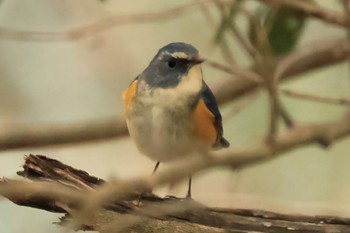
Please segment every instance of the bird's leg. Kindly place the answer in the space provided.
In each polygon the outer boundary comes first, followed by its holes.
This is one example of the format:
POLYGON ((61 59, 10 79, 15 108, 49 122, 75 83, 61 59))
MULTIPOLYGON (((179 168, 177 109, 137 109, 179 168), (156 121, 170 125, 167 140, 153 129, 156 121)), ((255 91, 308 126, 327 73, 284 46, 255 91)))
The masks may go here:
POLYGON ((160 162, 158 160, 153 170, 152 175, 156 172, 159 166, 160 162))
MULTIPOLYGON (((152 172, 152 175, 154 175, 158 168, 160 164, 160 160, 159 162, 158 160, 152 172)), ((149 191, 151 193, 152 193, 152 189, 148 190, 146 191, 149 191)))
MULTIPOLYGON (((146 190, 140 193, 139 198, 138 196, 137 206, 139 206, 141 201, 142 196, 148 193, 152 193, 152 189, 148 190, 146 190)), ((152 172, 152 175, 155 174, 155 173, 157 170, 160 164, 160 160, 159 162, 158 160, 152 172)))
POLYGON ((192 200, 191 189, 192 180, 192 176, 189 176, 188 185, 188 189, 187 194, 185 198, 179 198, 175 196, 169 195, 168 194, 165 198, 167 199, 178 200, 192 200))
POLYGON ((188 191, 186 197, 188 199, 192 199, 191 194, 191 190, 192 176, 189 176, 188 189, 188 191))

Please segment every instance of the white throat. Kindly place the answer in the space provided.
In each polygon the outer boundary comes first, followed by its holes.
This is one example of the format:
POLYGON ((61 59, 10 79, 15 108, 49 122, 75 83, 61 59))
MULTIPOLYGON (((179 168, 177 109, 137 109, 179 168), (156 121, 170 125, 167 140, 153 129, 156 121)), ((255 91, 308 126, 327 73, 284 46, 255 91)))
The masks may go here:
POLYGON ((203 80, 200 65, 195 65, 190 68, 190 69, 187 74, 183 77, 181 79, 179 83, 176 87, 167 89, 164 89, 160 88, 156 90, 157 96, 158 94, 160 98, 166 98, 162 100, 167 102, 172 101, 170 102, 175 101, 182 105, 181 100, 187 101, 187 98, 194 95, 198 94, 202 88, 202 84, 203 80))

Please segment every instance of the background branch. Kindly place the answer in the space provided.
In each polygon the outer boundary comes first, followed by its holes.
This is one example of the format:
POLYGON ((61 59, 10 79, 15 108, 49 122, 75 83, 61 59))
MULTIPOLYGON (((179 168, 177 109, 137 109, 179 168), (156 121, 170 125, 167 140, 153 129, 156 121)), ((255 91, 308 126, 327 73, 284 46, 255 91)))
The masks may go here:
MULTIPOLYGON (((4 150, 27 147, 55 145, 87 142, 95 140, 109 139, 128 135, 126 125, 124 119, 115 117, 116 118, 79 124, 51 125, 23 125, 18 128, 18 124, 9 131, 3 130, 0 136, 0 150, 4 150)), ((324 42, 310 48, 307 51, 303 48, 292 53, 287 56, 297 56, 299 59, 285 67, 284 72, 281 74, 280 81, 286 81, 290 79, 300 77, 299 75, 323 67, 346 61, 350 48, 346 39, 338 39, 328 42, 324 42)), ((245 70, 244 68, 234 69, 231 68, 228 72, 239 74, 239 78, 228 77, 212 88, 219 104, 224 104, 249 94, 253 91, 262 86, 258 81, 260 75, 255 75, 254 71, 245 70)), ((280 58, 274 62, 277 64, 287 58, 280 58)), ((216 62, 209 61, 209 65, 218 66, 216 62)))
POLYGON ((307 94, 294 91, 284 89, 280 91, 287 96, 304 100, 314 101, 317 102, 331 104, 346 106, 350 107, 350 101, 349 99, 339 98, 332 98, 307 94))
POLYGON ((11 130, 2 130, 0 134, 0 150, 6 150, 18 148, 67 144, 78 143, 110 139, 128 135, 125 119, 114 117, 114 118, 82 123, 58 124, 23 125, 17 124, 14 127, 8 126, 3 127, 11 130))
POLYGON ((55 41, 74 40, 78 40, 95 34, 109 29, 117 26, 134 23, 144 23, 153 22, 161 20, 166 20, 179 17, 179 16, 190 12, 193 7, 197 7, 202 4, 210 1, 208 0, 197 0, 199 1, 186 4, 166 10, 160 12, 139 14, 117 15, 105 18, 98 21, 94 23, 89 24, 85 26, 74 28, 66 31, 56 32, 42 32, 34 31, 18 30, 2 27, 0 27, 0 37, 3 39, 23 41, 55 41))
POLYGON ((335 12, 321 7, 312 1, 304 1, 284 0, 260 0, 263 2, 272 5, 285 6, 299 10, 304 13, 311 16, 319 19, 323 21, 323 22, 330 23, 336 25, 342 26, 343 27, 347 27, 347 23, 346 16, 341 12, 335 12))
MULTIPOLYGON (((230 39, 236 40, 253 63, 250 67, 244 67, 234 63, 240 61, 232 51, 227 36, 217 40, 228 66, 212 60, 205 63, 230 75, 213 89, 219 104, 232 102, 243 96, 247 97, 236 110, 237 112, 253 100, 257 92, 263 88, 268 91, 270 98, 270 122, 269 141, 257 142, 246 148, 240 149, 231 149, 190 158, 161 171, 155 175, 125 180, 113 179, 107 181, 91 176, 85 172, 44 156, 27 156, 23 171, 17 173, 31 181, 0 179, 0 194, 17 204, 65 214, 61 222, 75 229, 96 230, 103 232, 169 232, 169 228, 179 232, 282 232, 327 232, 350 232, 350 220, 334 217, 320 217, 285 215, 256 210, 242 210, 211 208, 202 205, 194 201, 175 198, 163 198, 143 191, 179 181, 191 175, 212 167, 228 167, 234 169, 244 168, 253 164, 267 161, 297 148, 315 143, 320 143, 326 146, 337 140, 350 135, 350 112, 335 121, 304 125, 294 123, 279 97, 279 85, 283 82, 317 69, 342 62, 349 58, 350 51, 349 38, 333 40, 295 50, 295 46, 301 37, 304 24, 310 16, 326 23, 340 26, 349 32, 349 0, 340 0, 344 8, 344 12, 335 12, 322 7, 310 1, 276 0, 257 0, 266 4, 260 13, 251 12, 243 7, 243 1, 197 0, 197 1, 159 12, 140 14, 111 16, 91 24, 65 31, 45 32, 18 30, 0 27, 0 37, 4 39, 24 41, 49 41, 78 40, 120 25, 168 20, 191 13, 194 8, 202 11, 210 23, 214 26, 216 17, 212 17, 209 6, 217 5, 222 21, 218 29, 217 38, 227 32, 231 35, 230 39), (234 18, 235 13, 244 15, 247 22, 248 30, 241 30, 234 18), (281 117, 289 128, 283 131, 277 127, 281 117)), ((3 130, 0 136, 0 150, 28 147, 80 143, 114 138, 128 135, 124 118, 116 118, 76 124, 54 125, 8 126, 9 131, 3 130)), ((282 90, 284 94, 303 99, 349 106, 349 101, 344 99, 333 99, 282 90)))
MULTIPOLYGON (((289 64, 289 66, 280 77, 280 83, 291 79, 302 77, 300 75, 317 69, 322 67, 322 68, 342 62, 346 61, 350 48, 347 39, 338 39, 321 43, 296 50, 286 56, 298 56, 299 60, 289 64)), ((227 103, 232 100, 236 99, 243 96, 260 87, 262 85, 252 81, 248 78, 242 76, 241 79, 226 78, 213 87, 217 100, 221 104, 227 103)), ((285 57, 274 60, 275 66, 285 59, 287 58, 285 57)), ((254 66, 251 70, 255 70, 254 66)))

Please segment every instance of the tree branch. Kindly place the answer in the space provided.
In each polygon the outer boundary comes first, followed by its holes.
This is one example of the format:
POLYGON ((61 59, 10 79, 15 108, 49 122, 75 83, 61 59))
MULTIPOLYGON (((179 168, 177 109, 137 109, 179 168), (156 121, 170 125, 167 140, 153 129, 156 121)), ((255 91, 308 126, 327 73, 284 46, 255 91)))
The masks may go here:
POLYGON ((84 216, 90 214, 100 206, 105 206, 111 200, 118 200, 136 191, 141 191, 147 188, 151 188, 180 180, 187 177, 191 174, 216 166, 230 166, 236 168, 240 168, 260 162, 269 160, 275 157, 298 147, 305 146, 317 142, 322 139, 332 142, 345 136, 350 134, 350 114, 347 115, 335 121, 320 124, 316 124, 294 127, 284 133, 277 136, 273 144, 262 143, 242 150, 224 150, 209 156, 205 156, 186 158, 186 161, 177 164, 152 176, 129 180, 130 181, 111 181, 110 185, 106 185, 99 188, 97 192, 91 194, 86 204, 82 210, 84 216))
POLYGON ((105 18, 98 21, 85 26, 74 28, 66 31, 56 32, 43 32, 22 30, 18 30, 2 27, 0 27, 0 35, 1 39, 24 41, 55 41, 74 40, 78 40, 112 28, 121 25, 136 23, 145 23, 157 21, 162 20, 166 20, 178 17, 183 14, 191 12, 191 8, 192 8, 210 1, 206 0, 203 0, 193 3, 184 4, 180 6, 159 12, 153 13, 143 13, 131 15, 117 15, 105 18))
MULTIPOLYGON (((278 59, 273 62, 276 68, 280 62, 284 62, 289 57, 298 57, 298 60, 290 59, 293 61, 288 63, 288 67, 282 67, 284 68, 280 75, 279 80, 283 82, 291 79, 300 77, 301 74, 312 71, 321 67, 324 68, 328 66, 333 65, 346 60, 350 52, 350 48, 347 39, 338 39, 327 42, 323 42, 312 46, 306 46, 295 51, 285 57, 278 59)), ((238 80, 231 77, 227 78, 212 88, 220 105, 245 95, 263 86, 261 84, 251 81, 249 77, 245 77, 243 72, 238 80)), ((253 73, 255 69, 253 66, 253 73)))
POLYGON ((212 60, 206 59, 205 64, 222 71, 240 78, 241 77, 248 79, 253 82, 256 83, 261 84, 264 82, 263 81, 262 77, 258 74, 254 72, 247 69, 245 69, 238 65, 234 64, 227 66, 212 60))
POLYGON ((64 144, 79 143, 100 140, 105 140, 128 135, 125 119, 116 117, 110 119, 81 123, 38 125, 24 125, 16 124, 14 127, 8 126, 3 127, 11 130, 2 130, 0 134, 0 151, 18 148, 64 144))
MULTIPOLYGON (((39 146, 45 146, 86 142, 96 140, 109 139, 128 135, 125 120, 121 118, 110 119, 79 124, 63 125, 25 125, 10 127, 5 127, 12 130, 3 130, 0 136, 0 151, 12 149, 39 146)), ((288 63, 288 66, 284 68, 280 75, 280 81, 286 81, 293 78, 297 78, 300 74, 311 71, 318 68, 338 63, 346 60, 350 49, 349 45, 346 39, 338 39, 333 41, 319 44, 308 49, 303 48, 292 53, 288 56, 298 57, 298 59, 288 63)), ((250 93, 258 88, 263 87, 256 72, 243 69, 230 68, 230 69, 221 66, 220 69, 226 69, 226 71, 240 76, 236 78, 229 77, 212 88, 219 104, 224 104, 228 102, 250 93)), ((284 61, 288 58, 284 58, 275 61, 276 64, 284 61)), ((217 63, 210 62, 210 65, 218 66, 217 63)))
MULTIPOLYGON (((175 233, 190 232, 204 232, 208 233, 217 232, 239 232, 243 233, 254 232, 267 232, 286 233, 292 229, 295 233, 310 232, 318 233, 323 232, 346 232, 350 230, 350 219, 338 217, 293 215, 281 214, 266 211, 237 209, 209 208, 194 201, 174 198, 161 198, 151 194, 142 197, 142 206, 135 205, 135 200, 139 195, 135 193, 120 200, 110 203, 94 215, 92 219, 85 219, 84 224, 76 229, 91 230, 97 230, 101 232, 169 232, 170 228, 175 233)), ((100 185, 105 185, 105 181, 90 175, 83 171, 75 169, 56 160, 41 156, 30 155, 25 159, 24 171, 18 172, 34 182, 8 180, 9 179, 0 179, 0 193, 16 204, 67 214, 61 220, 61 224, 66 225, 70 222, 72 215, 76 209, 87 201, 86 196, 92 193, 90 188, 96 188, 100 185)))
POLYGON ((313 101, 323 103, 332 104, 350 107, 350 101, 349 99, 341 98, 331 98, 327 97, 319 96, 308 94, 298 92, 285 89, 281 90, 281 92, 287 96, 300 99, 305 100, 313 101))
POLYGON ((335 12, 321 7, 315 3, 311 1, 305 1, 285 0, 260 0, 263 2, 267 4, 274 5, 283 5, 292 8, 296 9, 308 15, 312 16, 321 20, 328 23, 341 26, 343 27, 347 27, 347 23, 346 16, 341 12, 335 12))
POLYGON ((260 162, 269 160, 288 151, 317 142, 321 138, 325 138, 331 142, 344 137, 350 134, 350 114, 348 114, 343 117, 335 121, 325 123, 305 125, 306 126, 296 126, 277 136, 273 144, 262 143, 243 150, 237 150, 231 149, 223 150, 212 155, 208 159, 196 158, 195 161, 188 161, 188 158, 185 164, 181 164, 181 174, 175 172, 180 168, 177 166, 162 172, 160 171, 157 175, 150 177, 149 183, 153 185, 163 184, 169 177, 179 179, 184 178, 191 173, 203 170, 213 166, 231 166, 236 168, 240 168, 260 162))

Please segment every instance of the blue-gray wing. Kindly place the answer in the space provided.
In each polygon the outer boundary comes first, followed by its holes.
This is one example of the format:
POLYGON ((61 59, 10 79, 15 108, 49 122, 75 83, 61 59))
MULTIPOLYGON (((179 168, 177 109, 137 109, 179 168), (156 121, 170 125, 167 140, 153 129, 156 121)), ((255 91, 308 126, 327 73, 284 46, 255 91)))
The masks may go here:
POLYGON ((203 80, 203 86, 201 92, 201 97, 206 105, 206 106, 214 116, 214 120, 213 125, 214 125, 217 132, 217 136, 216 143, 212 146, 215 148, 224 148, 229 147, 230 144, 223 136, 222 118, 219 110, 215 96, 205 82, 203 80))

